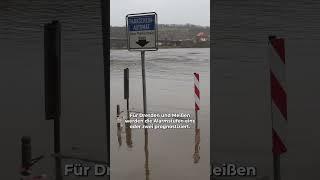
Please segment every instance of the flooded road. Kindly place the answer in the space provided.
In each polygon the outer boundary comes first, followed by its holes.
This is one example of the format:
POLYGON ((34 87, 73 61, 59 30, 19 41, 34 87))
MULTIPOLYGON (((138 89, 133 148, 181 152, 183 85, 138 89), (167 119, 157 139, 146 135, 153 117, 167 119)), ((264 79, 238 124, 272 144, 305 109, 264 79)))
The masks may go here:
POLYGON ((193 73, 196 72, 200 74, 200 85, 201 99, 198 124, 200 133, 200 144, 196 144, 195 139, 196 132, 194 124, 191 129, 131 129, 124 126, 122 130, 118 130, 116 118, 116 105, 119 104, 122 110, 126 110, 126 100, 123 99, 123 69, 129 68, 130 90, 130 111, 137 112, 143 112, 142 97, 141 61, 139 52, 129 52, 126 50, 111 50, 111 57, 111 153, 111 179, 122 179, 139 180, 143 179, 162 180, 160 179, 176 180, 209 179, 209 137, 210 133, 209 122, 209 110, 210 106, 209 97, 210 86, 209 81, 209 76, 210 70, 209 63, 209 48, 202 49, 161 49, 157 52, 146 52, 146 82, 148 113, 189 113, 194 120, 194 81, 193 73))

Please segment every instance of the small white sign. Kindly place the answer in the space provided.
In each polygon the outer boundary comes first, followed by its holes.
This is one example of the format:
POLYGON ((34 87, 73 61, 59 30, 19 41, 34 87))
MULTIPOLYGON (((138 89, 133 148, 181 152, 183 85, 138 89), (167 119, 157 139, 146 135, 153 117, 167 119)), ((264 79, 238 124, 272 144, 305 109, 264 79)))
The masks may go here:
POLYGON ((126 16, 127 34, 128 46, 128 50, 153 51, 158 49, 157 43, 158 39, 157 28, 157 14, 153 12, 151 13, 127 14, 129 15, 126 16))

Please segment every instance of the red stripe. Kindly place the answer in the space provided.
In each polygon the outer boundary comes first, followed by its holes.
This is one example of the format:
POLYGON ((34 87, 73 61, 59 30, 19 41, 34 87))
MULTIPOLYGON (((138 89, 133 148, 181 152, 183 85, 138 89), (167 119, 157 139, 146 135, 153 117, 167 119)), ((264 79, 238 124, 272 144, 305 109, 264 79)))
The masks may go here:
POLYGON ((198 86, 194 85, 194 89, 195 93, 200 100, 200 90, 196 87, 198 86))
POLYGON ((196 111, 200 110, 199 106, 195 103, 195 109, 196 111))
POLYGON ((198 73, 194 73, 194 75, 197 79, 199 82, 199 74, 198 73))
POLYGON ((287 150, 286 146, 285 146, 275 130, 273 128, 272 135, 273 143, 273 147, 272 149, 273 153, 278 155, 283 153, 287 152, 287 150))
POLYGON ((287 120, 287 98, 286 93, 282 87, 281 86, 279 82, 276 78, 272 71, 270 71, 271 85, 271 93, 272 99, 275 104, 286 120, 287 120))
POLYGON ((270 40, 273 47, 275 51, 276 51, 280 58, 283 62, 284 64, 285 62, 285 50, 284 39, 280 38, 275 38, 270 40))
MULTIPOLYGON (((194 89, 195 93, 200 100, 200 91, 196 85, 194 85, 194 89)), ((195 101, 195 109, 196 111, 200 110, 200 109, 197 103, 195 101)), ((194 73, 194 75, 197 80, 198 82, 199 80, 199 74, 198 73, 194 73)))

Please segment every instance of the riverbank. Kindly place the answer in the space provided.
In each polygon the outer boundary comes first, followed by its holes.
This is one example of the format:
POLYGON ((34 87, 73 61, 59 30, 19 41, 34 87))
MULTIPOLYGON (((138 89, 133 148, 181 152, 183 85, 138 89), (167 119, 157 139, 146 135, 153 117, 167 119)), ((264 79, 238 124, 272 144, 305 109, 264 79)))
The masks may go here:
MULTIPOLYGON (((167 46, 168 47, 160 47, 157 49, 178 49, 185 48, 189 49, 196 48, 210 48, 210 46, 206 47, 202 46, 204 47, 199 46, 201 47, 177 47, 179 46, 175 47, 171 47, 167 46)), ((126 50, 127 48, 126 47, 120 48, 111 47, 111 50, 126 50)))

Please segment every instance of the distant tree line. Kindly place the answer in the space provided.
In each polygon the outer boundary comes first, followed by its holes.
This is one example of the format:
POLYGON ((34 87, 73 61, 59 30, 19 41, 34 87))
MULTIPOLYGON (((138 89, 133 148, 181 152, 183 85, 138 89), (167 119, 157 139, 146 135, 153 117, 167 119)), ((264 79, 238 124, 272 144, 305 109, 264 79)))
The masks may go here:
MULTIPOLYGON (((184 25, 176 24, 159 24, 158 27, 158 36, 160 40, 170 39, 171 40, 179 40, 194 39, 196 35, 200 32, 204 32, 205 34, 210 35, 210 27, 201 26, 189 24, 182 24, 184 25)), ((110 37, 113 38, 118 38, 125 39, 126 37, 126 27, 121 27, 111 26, 110 33, 110 37)))

